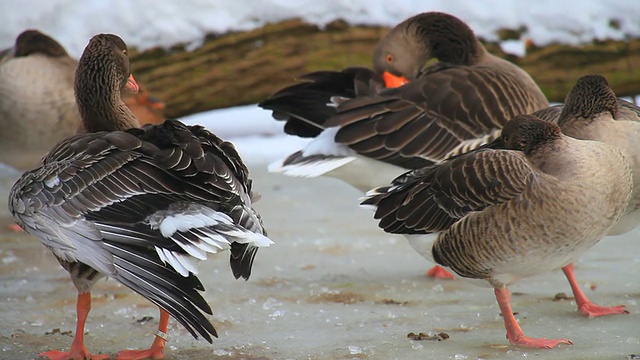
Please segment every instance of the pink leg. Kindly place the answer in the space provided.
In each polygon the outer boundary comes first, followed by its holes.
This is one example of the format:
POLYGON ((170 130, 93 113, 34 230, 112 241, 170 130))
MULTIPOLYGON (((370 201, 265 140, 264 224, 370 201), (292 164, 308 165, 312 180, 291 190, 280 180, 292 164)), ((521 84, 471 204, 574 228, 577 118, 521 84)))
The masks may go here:
POLYGON ((526 337, 513 315, 510 303, 510 291, 506 288, 499 289, 495 288, 494 292, 504 320, 505 327, 507 332, 506 336, 510 343, 524 347, 535 348, 551 348, 559 344, 565 344, 572 345, 572 342, 566 339, 558 339, 534 338, 526 337))
POLYGON ((163 359, 165 355, 164 350, 166 343, 166 336, 169 318, 169 314, 164 310, 160 308, 160 318, 158 328, 158 333, 164 334, 164 338, 157 335, 156 336, 150 348, 145 350, 124 350, 117 353, 116 360, 127 360, 150 359, 163 359))
POLYGON ((436 265, 427 271, 426 274, 427 277, 431 277, 439 279, 454 279, 454 275, 448 271, 441 267, 436 265))
POLYGON ((83 338, 85 325, 88 314, 91 309, 91 296, 89 292, 84 293, 79 293, 77 299, 77 322, 75 336, 69 352, 65 352, 54 350, 49 351, 39 354, 39 356, 48 358, 51 360, 83 360, 87 359, 96 360, 108 359, 109 355, 105 354, 101 355, 94 355, 90 354, 84 345, 83 338))
POLYGON ((624 305, 609 307, 599 306, 592 303, 581 290, 574 275, 574 265, 572 263, 562 268, 562 269, 570 284, 580 313, 586 316, 592 317, 596 317, 605 315, 629 313, 626 309, 624 305))

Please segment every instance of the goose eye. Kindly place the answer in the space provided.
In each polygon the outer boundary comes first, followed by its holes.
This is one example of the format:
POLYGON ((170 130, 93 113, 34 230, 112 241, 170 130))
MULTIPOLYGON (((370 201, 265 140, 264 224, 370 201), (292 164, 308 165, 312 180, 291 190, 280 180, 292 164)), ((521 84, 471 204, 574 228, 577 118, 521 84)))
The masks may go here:
POLYGON ((388 54, 386 57, 386 62, 388 63, 392 63, 394 59, 394 58, 392 54, 388 54))
POLYGON ((125 56, 129 54, 128 53, 126 49, 122 51, 125 56))

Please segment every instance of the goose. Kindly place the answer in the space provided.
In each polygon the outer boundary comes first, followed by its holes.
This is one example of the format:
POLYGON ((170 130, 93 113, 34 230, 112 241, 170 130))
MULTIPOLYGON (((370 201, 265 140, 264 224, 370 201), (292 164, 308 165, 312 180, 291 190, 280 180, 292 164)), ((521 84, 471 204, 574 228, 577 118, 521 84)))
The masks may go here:
MULTIPOLYGON (((364 193, 371 188, 388 183, 406 170, 424 167, 492 140, 499 136, 503 124, 515 115, 526 114, 549 107, 549 103, 531 76, 517 66, 488 52, 468 25, 454 16, 439 12, 427 12, 409 18, 392 29, 380 42, 374 52, 374 72, 386 74, 387 79, 393 76, 408 76, 413 80, 400 87, 386 89, 367 96, 357 96, 348 100, 336 99, 337 114, 324 122, 324 131, 317 136, 306 147, 270 165, 270 171, 303 177, 332 176, 348 183, 364 193), (429 59, 439 60, 424 69, 419 68, 429 59)), ((427 271, 428 276, 445 279, 454 277, 438 266, 427 271)))
POLYGON ((248 170, 233 145, 199 126, 187 126, 176 120, 167 120, 159 125, 150 125, 140 128, 136 118, 121 100, 121 90, 126 87, 134 91, 139 87, 130 73, 126 44, 115 34, 99 34, 91 38, 79 61, 75 83, 76 96, 83 123, 82 132, 57 144, 35 169, 26 172, 12 187, 9 200, 10 211, 18 224, 41 241, 69 273, 78 292, 76 333, 69 352, 53 350, 39 354, 54 360, 67 359, 105 359, 109 355, 91 355, 84 345, 84 327, 91 305, 90 290, 99 278, 109 276, 158 306, 160 310, 159 326, 151 347, 145 350, 126 350, 118 353, 117 359, 163 358, 169 317, 176 318, 196 339, 200 336, 211 343, 217 332, 205 315, 213 312, 201 293, 205 289, 198 278, 197 262, 223 250, 230 250, 230 267, 235 278, 249 278, 257 248, 271 245, 258 213, 252 207, 252 183, 248 170))
POLYGON ((559 105, 563 112, 556 119, 564 134, 578 139, 593 140, 601 141, 619 149, 625 156, 629 163, 634 175, 634 188, 630 204, 621 220, 610 230, 609 235, 618 235, 626 233, 636 228, 640 223, 640 142, 640 107, 623 99, 617 99, 606 78, 600 75, 587 75, 578 79, 576 83, 565 99, 564 105, 559 105))
MULTIPOLYGON (((362 201, 362 206, 375 208, 375 217, 386 232, 404 234, 417 252, 465 278, 483 280, 493 288, 503 318, 509 343, 525 347, 551 348, 559 344, 572 344, 568 339, 533 338, 525 336, 512 313, 508 286, 521 279, 552 270, 570 267, 574 260, 597 243, 616 223, 624 213, 631 195, 633 183, 630 167, 620 151, 602 142, 575 139, 563 134, 557 125, 530 115, 519 115, 506 123, 499 138, 484 146, 434 165, 406 173, 395 179, 392 185, 371 190, 362 201)), ((576 281, 568 277, 573 286, 576 281)))
POLYGON ((17 37, 13 47, 5 51, 0 63, 0 116, 4 125, 0 133, 0 161, 16 168, 24 169, 35 166, 43 155, 57 143, 65 138, 72 136, 81 120, 74 98, 73 85, 76 62, 56 40, 37 30, 26 30, 17 37))

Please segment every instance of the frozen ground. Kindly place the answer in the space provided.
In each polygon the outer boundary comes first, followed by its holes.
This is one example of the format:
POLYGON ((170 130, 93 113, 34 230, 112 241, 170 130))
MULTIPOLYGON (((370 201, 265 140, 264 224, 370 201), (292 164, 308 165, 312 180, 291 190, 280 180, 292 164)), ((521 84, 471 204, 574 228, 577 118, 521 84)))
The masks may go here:
MULTIPOLYGON (((521 281, 513 287, 513 307, 524 330, 529 336, 570 338, 575 344, 550 350, 526 350, 509 345, 492 291, 460 280, 442 282, 421 276, 428 266, 403 238, 385 234, 377 229, 370 212, 356 207, 357 191, 333 179, 295 179, 265 172, 266 162, 249 161, 257 189, 263 196, 257 206, 276 245, 259 251, 249 282, 233 280, 225 254, 201 264, 201 278, 207 290, 205 297, 215 311, 210 318, 220 335, 212 344, 195 340, 174 321, 170 322, 168 359, 382 359, 561 359, 624 360, 633 354, 640 354, 640 257, 637 232, 618 238, 605 239, 576 264, 576 273, 588 296, 595 302, 606 305, 626 304, 630 314, 591 319, 582 317, 571 300, 553 301, 554 295, 561 292, 570 293, 568 284, 560 271, 521 281), (413 341, 406 338, 409 332, 446 333, 451 337, 443 341, 413 341)), ((68 348, 75 321, 75 290, 66 273, 39 241, 28 235, 0 230, 0 359, 34 359, 41 350, 68 348)), ((101 281, 93 288, 94 306, 88 321, 86 343, 91 351, 113 354, 123 348, 139 348, 149 346, 157 324, 157 309, 114 281, 101 281)), ((5 224, 10 221, 6 208, 6 195, 15 175, 0 169, 0 223, 5 224)))

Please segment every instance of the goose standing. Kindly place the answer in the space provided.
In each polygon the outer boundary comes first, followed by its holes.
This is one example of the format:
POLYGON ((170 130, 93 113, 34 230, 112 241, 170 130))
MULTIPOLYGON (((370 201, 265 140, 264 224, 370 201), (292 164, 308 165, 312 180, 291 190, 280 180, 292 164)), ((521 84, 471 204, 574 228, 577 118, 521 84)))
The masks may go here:
POLYGON ((212 314, 210 307, 200 293, 204 288, 197 276, 197 263, 209 255, 229 248, 231 269, 236 278, 249 278, 257 247, 270 245, 260 218, 251 206, 252 183, 246 167, 233 146, 199 126, 187 126, 175 120, 168 120, 160 125, 148 125, 140 130, 136 119, 121 100, 121 89, 128 87, 136 91, 137 86, 130 72, 126 45, 118 36, 100 33, 90 40, 79 62, 75 84, 76 95, 86 134, 76 135, 56 145, 36 169, 26 172, 12 188, 9 201, 10 210, 19 224, 42 241, 69 273, 78 291, 76 333, 69 352, 51 350, 40 355, 55 359, 104 359, 109 355, 91 355, 83 344, 84 325, 91 306, 90 288, 100 278, 108 275, 160 307, 160 321, 154 342, 148 350, 129 350, 118 353, 118 359, 163 358, 169 314, 195 337, 201 336, 211 343, 216 331, 204 314, 212 314))
POLYGON ((630 168, 621 152, 602 142, 573 139, 562 134, 558 126, 529 115, 520 115, 506 124, 500 137, 486 146, 446 160, 439 164, 409 172, 397 178, 390 187, 370 190, 362 205, 376 207, 375 218, 380 219, 379 226, 387 232, 405 234, 414 248, 422 255, 466 278, 486 280, 493 288, 503 316, 508 340, 515 345, 537 348, 550 348, 560 344, 572 344, 569 340, 526 337, 514 317, 510 305, 509 285, 520 279, 556 269, 565 268, 607 234, 624 213, 630 198, 633 184, 630 168))
MULTIPOLYGON (((323 130, 305 149, 298 151, 271 165, 269 170, 282 172, 286 175, 307 177, 328 176, 337 177, 364 192, 374 187, 387 184, 404 171, 427 166, 496 138, 505 122, 516 115, 530 113, 550 105, 533 79, 521 68, 488 52, 466 23, 451 15, 438 12, 427 12, 409 18, 390 31, 380 42, 374 52, 374 72, 385 74, 386 79, 396 76, 404 76, 412 79, 406 85, 381 91, 367 96, 358 96, 340 103, 337 108, 337 115, 323 122, 323 130), (426 61, 434 58, 439 61, 421 70, 426 61)), ((429 277, 450 278, 454 277, 436 266, 428 272, 429 277)))
MULTIPOLYGON (((605 78, 600 75, 589 75, 580 77, 567 96, 563 105, 557 105, 555 111, 562 110, 556 118, 549 119, 557 121, 564 134, 579 139, 601 141, 620 150, 625 156, 633 173, 634 185, 630 202, 624 214, 614 227, 610 229, 607 235, 618 235, 626 233, 634 229, 640 225, 640 141, 640 107, 622 99, 618 99, 605 78)), ((581 290, 575 281, 573 264, 563 269, 570 282, 580 313, 592 317, 612 314, 627 313, 624 306, 603 307, 591 303, 581 290)))

